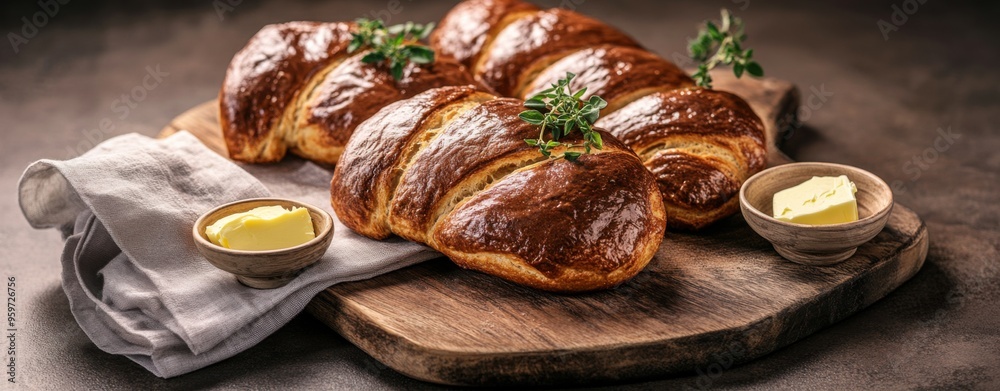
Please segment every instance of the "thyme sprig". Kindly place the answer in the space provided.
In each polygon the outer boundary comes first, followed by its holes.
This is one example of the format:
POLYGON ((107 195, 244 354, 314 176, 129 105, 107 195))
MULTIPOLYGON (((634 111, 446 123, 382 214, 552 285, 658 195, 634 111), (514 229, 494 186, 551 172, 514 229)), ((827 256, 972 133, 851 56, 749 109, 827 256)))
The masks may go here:
POLYGON ((524 106, 528 109, 520 113, 519 117, 530 124, 539 126, 540 131, 538 139, 524 139, 528 145, 536 146, 543 155, 550 158, 564 158, 570 161, 576 161, 583 153, 590 153, 592 148, 603 149, 603 143, 600 133, 593 129, 593 125, 598 118, 600 110, 607 106, 607 101, 597 96, 591 96, 586 102, 580 98, 586 93, 586 88, 571 93, 569 85, 575 75, 568 72, 566 77, 524 102, 524 106), (582 133, 584 141, 580 143, 567 143, 558 141, 571 133, 575 129, 582 133), (565 148, 562 155, 552 156, 553 149, 561 146, 565 148), (546 132, 550 135, 550 140, 545 139, 546 132))
POLYGON ((386 27, 380 19, 371 20, 363 18, 357 20, 357 32, 352 34, 352 40, 348 47, 348 52, 352 53, 363 48, 368 48, 372 50, 362 58, 362 62, 371 64, 386 63, 394 79, 398 80, 402 79, 404 66, 409 62, 420 64, 432 63, 434 59, 434 51, 428 47, 414 42, 427 38, 434 27, 433 23, 423 25, 410 22, 386 27))
POLYGON ((712 79, 708 72, 720 64, 731 65, 736 77, 741 77, 744 71, 755 77, 763 77, 763 69, 758 63, 752 60, 753 49, 742 49, 743 41, 747 40, 742 19, 733 16, 727 9, 721 9, 721 26, 717 26, 711 21, 706 21, 705 27, 701 28, 697 38, 689 41, 688 50, 689 54, 694 61, 699 62, 697 70, 692 76, 700 87, 711 88, 712 79))

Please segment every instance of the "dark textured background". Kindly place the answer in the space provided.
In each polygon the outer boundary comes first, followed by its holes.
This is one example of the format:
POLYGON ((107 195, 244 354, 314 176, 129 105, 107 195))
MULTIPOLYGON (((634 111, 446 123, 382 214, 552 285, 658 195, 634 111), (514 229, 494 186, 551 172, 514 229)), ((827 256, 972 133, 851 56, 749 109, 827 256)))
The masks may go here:
MULTIPOLYGON (((814 2, 714 1, 683 4, 632 0, 572 0, 563 2, 620 27, 668 58, 681 51, 700 20, 717 17, 719 7, 729 7, 747 20, 751 46, 768 75, 797 82, 805 98, 822 89, 827 95, 802 112, 808 126, 794 134, 784 148, 796 160, 832 161, 863 167, 896 184, 896 198, 927 220, 931 242, 927 264, 913 279, 881 301, 838 324, 768 356, 708 378, 694 374, 627 385, 636 388, 831 389, 1000 388, 1000 231, 1000 131, 1000 80, 995 69, 1000 60, 998 5, 928 0, 884 39, 877 20, 889 20, 898 1, 814 2), (938 140, 940 128, 962 136, 948 142, 938 140)), ((61 241, 57 231, 32 231, 18 211, 15 187, 23 168, 38 158, 66 158, 114 135, 133 132, 154 136, 170 119, 190 107, 214 97, 230 57, 264 24, 292 20, 348 20, 387 8, 388 2, 245 1, 219 16, 210 0, 137 4, 125 1, 91 2, 69 1, 15 54, 7 38, 0 45, 0 270, 4 279, 16 275, 18 287, 18 380, 32 389, 160 388, 431 388, 387 369, 305 314, 259 345, 220 364, 169 381, 156 378, 128 360, 99 351, 75 324, 59 284, 61 241), (140 84, 148 66, 158 66, 170 75, 126 113, 114 101, 140 84), (103 118, 114 128, 109 133, 96 130, 103 118)), ((0 13, 0 33, 20 32, 22 20, 40 10, 36 1, 4 1, 0 13)), ((452 2, 401 1, 403 11, 389 22, 440 19, 452 2)))

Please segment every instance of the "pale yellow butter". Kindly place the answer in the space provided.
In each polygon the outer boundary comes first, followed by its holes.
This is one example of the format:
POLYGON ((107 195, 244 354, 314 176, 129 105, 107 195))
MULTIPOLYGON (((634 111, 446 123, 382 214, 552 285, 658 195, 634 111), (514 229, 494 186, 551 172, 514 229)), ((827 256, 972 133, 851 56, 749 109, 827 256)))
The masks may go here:
POLYGON ((773 196, 773 207, 774 217, 780 220, 794 223, 814 225, 823 225, 849 222, 858 220, 857 202, 855 196, 857 190, 855 184, 848 179, 846 175, 835 177, 814 177, 799 185, 780 191, 773 196))
POLYGON ((289 211, 280 206, 265 206, 253 209, 247 212, 233 214, 222 218, 206 228, 205 233, 211 242, 226 248, 251 251, 270 250, 293 247, 307 242, 315 237, 311 217, 307 209, 294 207, 289 211))

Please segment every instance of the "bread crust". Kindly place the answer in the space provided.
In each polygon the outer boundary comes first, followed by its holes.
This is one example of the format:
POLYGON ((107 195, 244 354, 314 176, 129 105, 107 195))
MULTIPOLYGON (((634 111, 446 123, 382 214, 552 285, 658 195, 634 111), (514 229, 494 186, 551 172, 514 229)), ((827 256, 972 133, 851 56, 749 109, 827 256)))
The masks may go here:
POLYGON ((541 10, 537 6, 518 0, 473 0, 462 2, 456 5, 440 22, 429 38, 431 45, 436 48, 438 55, 455 59, 470 69, 477 61, 483 47, 489 43, 489 39, 505 25, 504 19, 512 15, 526 15, 541 10))
POLYGON ((608 102, 605 113, 613 112, 639 97, 658 91, 665 91, 694 86, 694 81, 687 74, 672 63, 650 52, 640 48, 611 45, 602 45, 583 49, 569 54, 546 68, 534 77, 517 96, 526 100, 565 77, 568 71, 576 75, 570 85, 572 91, 588 88, 583 100, 596 95, 608 102), (618 77, 627 73, 628 77, 618 77))
POLYGON ((220 123, 230 156, 236 160, 248 162, 272 162, 280 160, 285 154, 286 146, 278 129, 282 119, 292 108, 302 86, 327 64, 335 62, 345 54, 351 35, 352 23, 290 22, 265 26, 251 38, 245 47, 238 52, 230 63, 219 95, 220 113, 220 123))
POLYGON ((655 93, 645 96, 598 120, 598 125, 611 130, 612 134, 638 153, 657 180, 667 206, 671 228, 690 230, 700 229, 738 211, 738 189, 748 177, 766 167, 766 150, 763 124, 745 101, 731 93, 694 87, 655 93))
MULTIPOLYGON (((331 189, 332 206, 346 226, 369 237, 384 238, 392 234, 428 245, 449 256, 457 265, 495 275, 537 289, 570 292, 608 288, 631 278, 649 262, 659 246, 665 227, 665 209, 654 179, 630 149, 603 130, 604 148, 581 157, 577 162, 547 159, 523 140, 537 136, 539 129, 518 118, 524 102, 477 92, 473 87, 433 89, 385 107, 358 128, 365 136, 351 138, 335 173, 331 189)), ((565 142, 581 142, 579 133, 574 133, 565 142)))
POLYGON ((443 219, 434 230, 434 241, 439 249, 462 267, 481 271, 539 289, 559 291, 581 291, 610 288, 632 277, 644 268, 657 250, 663 238, 665 214, 656 184, 648 175, 635 175, 644 171, 644 167, 629 151, 582 155, 577 162, 549 160, 516 171, 465 201, 443 219))
POLYGON ((426 90, 442 86, 460 86, 478 84, 464 67, 451 59, 443 58, 431 64, 421 65, 410 63, 404 67, 403 76, 398 82, 383 67, 361 62, 366 51, 343 60, 326 75, 300 106, 294 136, 287 138, 293 153, 311 160, 332 164, 336 163, 344 147, 360 124, 388 104, 411 97, 426 90))
MULTIPOLYGON (((684 230, 701 229, 738 211, 736 195, 743 181, 765 167, 767 150, 762 122, 743 100, 731 94, 694 87, 694 81, 672 63, 644 49, 615 28, 568 10, 553 9, 526 14, 510 13, 504 16, 497 15, 516 4, 483 11, 492 16, 479 20, 494 25, 463 29, 466 33, 479 32, 487 37, 464 37, 465 41, 485 41, 477 53, 465 53, 465 57, 479 59, 472 68, 478 80, 502 94, 526 99, 572 72, 576 75, 571 89, 588 88, 586 96, 597 95, 609 102, 596 125, 606 129, 634 150, 657 179, 669 215, 670 228, 684 230)), ((456 6, 457 15, 475 13, 474 8, 483 6, 481 0, 470 0, 456 6)), ((434 42, 434 49, 449 52, 450 41, 434 42)), ((445 36, 452 34, 450 24, 440 26, 438 34, 445 36)), ((450 12, 445 21, 457 17, 450 12)))
POLYGON ((535 148, 526 144, 523 139, 537 137, 537 127, 529 124, 519 118, 518 114, 524 110, 522 101, 509 98, 496 98, 475 106, 458 116, 445 127, 438 136, 424 147, 407 169, 396 189, 390 212, 390 221, 398 235, 410 240, 427 243, 429 230, 439 215, 453 204, 452 199, 475 190, 477 186, 485 183, 487 177, 509 165, 517 167, 532 159, 537 160, 544 158, 535 148))
POLYGON ((512 21, 499 31, 484 49, 472 70, 476 78, 503 96, 514 96, 530 79, 533 75, 564 56, 578 50, 598 45, 610 45, 639 48, 639 44, 627 35, 596 20, 568 10, 556 8, 524 15, 512 21))
POLYGON ((245 48, 236 54, 230 64, 220 95, 220 122, 230 156, 235 160, 258 163, 275 162, 282 159, 288 151, 319 163, 336 164, 344 148, 357 126, 387 104, 411 97, 432 87, 476 85, 485 90, 463 65, 447 57, 438 57, 434 63, 424 65, 406 64, 401 80, 395 80, 383 64, 369 64, 361 62, 367 51, 346 53, 355 27, 352 23, 292 22, 266 26, 251 39, 245 48))
POLYGON ((364 137, 353 137, 345 148, 351 152, 342 156, 331 183, 331 204, 339 219, 349 228, 365 236, 380 239, 386 238, 392 234, 388 221, 390 204, 394 190, 404 168, 409 165, 408 151, 418 147, 425 132, 450 119, 441 117, 447 113, 450 106, 460 107, 475 104, 487 99, 493 99, 492 95, 479 92, 474 86, 435 88, 409 99, 398 101, 386 106, 361 125, 356 131, 364 137))

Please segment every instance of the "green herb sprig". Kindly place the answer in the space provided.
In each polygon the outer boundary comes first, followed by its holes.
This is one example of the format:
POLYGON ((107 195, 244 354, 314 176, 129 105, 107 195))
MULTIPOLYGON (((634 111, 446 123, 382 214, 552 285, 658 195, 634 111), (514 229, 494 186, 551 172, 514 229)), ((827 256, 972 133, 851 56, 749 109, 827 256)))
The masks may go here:
POLYGON ((747 38, 744 32, 744 26, 741 19, 733 16, 727 9, 721 9, 721 25, 717 26, 711 21, 707 21, 705 27, 701 28, 697 38, 689 41, 688 50, 689 54, 694 61, 699 62, 697 70, 692 76, 700 87, 711 88, 712 79, 708 72, 720 64, 731 65, 736 77, 741 77, 744 71, 755 77, 763 77, 763 69, 758 63, 752 60, 753 49, 742 49, 742 44, 747 38))
POLYGON ((420 64, 432 63, 434 59, 434 51, 426 46, 414 43, 427 37, 434 27, 433 23, 423 25, 410 22, 386 27, 380 19, 372 20, 362 18, 357 20, 357 32, 352 34, 352 40, 348 47, 348 52, 352 53, 363 48, 368 48, 372 50, 362 58, 362 62, 372 64, 386 62, 394 79, 398 80, 402 79, 404 66, 409 62, 420 64))
POLYGON ((575 161, 584 153, 590 153, 592 148, 603 149, 603 143, 600 133, 594 130, 593 125, 598 118, 600 110, 607 106, 607 101, 597 96, 591 96, 586 102, 580 98, 586 93, 586 88, 574 92, 570 91, 569 84, 576 75, 568 72, 566 77, 524 102, 524 106, 528 109, 520 113, 519 117, 530 124, 539 126, 540 130, 538 139, 524 139, 528 145, 536 146, 543 155, 550 158, 564 158, 570 161, 575 161), (571 133, 575 128, 583 134, 584 143, 566 143, 558 141, 571 133), (562 145, 565 149, 561 155, 552 157, 552 150, 562 145), (550 133, 551 140, 545 140, 545 133, 550 133))

